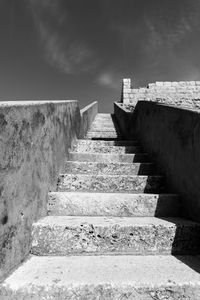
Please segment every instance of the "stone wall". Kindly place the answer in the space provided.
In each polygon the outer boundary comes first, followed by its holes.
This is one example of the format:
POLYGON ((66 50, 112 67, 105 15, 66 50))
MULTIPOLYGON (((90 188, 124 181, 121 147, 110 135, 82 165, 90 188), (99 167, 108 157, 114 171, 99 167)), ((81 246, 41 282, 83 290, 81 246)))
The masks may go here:
POLYGON ((159 163, 167 179, 167 182, 172 192, 176 192, 181 195, 183 206, 183 216, 187 217, 193 220, 200 222, 200 135, 200 112, 175 107, 147 101, 139 101, 136 106, 134 112, 126 112, 119 103, 115 104, 115 114, 121 130, 125 138, 134 138, 137 136, 155 161, 159 163))
POLYGON ((86 132, 87 132, 91 125, 95 117, 98 112, 98 102, 93 102, 84 108, 80 111, 81 115, 81 123, 79 135, 79 138, 83 138, 86 132))
MULTIPOLYGON (((58 174, 64 171, 65 160, 68 158, 68 151, 72 144, 80 134, 80 127, 82 136, 86 133, 83 131, 88 129, 86 124, 82 129, 81 127, 83 123, 77 101, 44 101, 40 102, 37 101, 33 102, 14 102, 0 103, 0 223, 0 278, 21 262, 29 252, 30 248, 31 229, 32 223, 42 216, 46 215, 47 203, 47 196, 48 192, 56 188, 58 174)), ((84 112, 87 116, 88 122, 90 122, 90 116, 86 109, 84 112)), ((94 118, 94 111, 91 117, 94 118)))
POLYGON ((122 93, 123 103, 127 106, 131 106, 135 107, 138 101, 150 101, 172 105, 180 107, 185 107, 195 109, 200 109, 200 81, 189 81, 183 82, 185 81, 175 82, 162 82, 150 83, 147 87, 143 88, 133 89, 131 83, 131 79, 124 79, 123 82, 122 93))

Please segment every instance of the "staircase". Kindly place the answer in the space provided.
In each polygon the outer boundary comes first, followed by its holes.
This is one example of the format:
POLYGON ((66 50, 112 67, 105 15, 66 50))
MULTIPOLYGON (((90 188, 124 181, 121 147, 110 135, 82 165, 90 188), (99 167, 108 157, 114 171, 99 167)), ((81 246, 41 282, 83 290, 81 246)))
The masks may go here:
POLYGON ((200 224, 181 218, 181 201, 178 195, 169 193, 165 184, 165 178, 139 144, 137 140, 125 141, 120 134, 113 115, 107 114, 98 114, 95 119, 85 139, 77 141, 70 153, 70 160, 66 162, 66 173, 59 175, 57 191, 49 193, 48 215, 34 224, 32 234, 32 246, 30 258, 3 282, 0 292, 0 299, 15 300, 57 299, 61 300, 68 299, 128 299, 143 300, 188 299, 195 300, 200 299, 200 264, 198 256, 200 249, 200 224))

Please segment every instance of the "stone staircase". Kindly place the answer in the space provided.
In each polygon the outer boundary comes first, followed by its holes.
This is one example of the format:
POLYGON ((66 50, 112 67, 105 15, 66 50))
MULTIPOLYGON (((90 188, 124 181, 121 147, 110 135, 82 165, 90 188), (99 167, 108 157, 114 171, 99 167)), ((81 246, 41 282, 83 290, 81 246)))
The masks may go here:
POLYGON ((2 284, 0 292, 0 299, 12 300, 39 299, 131 299, 143 300, 188 299, 195 300, 200 299, 200 264, 198 256, 200 249, 200 224, 181 218, 181 201, 178 195, 169 193, 165 184, 165 178, 136 140, 130 141, 124 141, 118 129, 113 115, 107 114, 98 114, 95 119, 85 139, 77 141, 70 153, 70 159, 66 163, 66 173, 59 176, 57 191, 49 193, 48 216, 33 224, 31 257, 7 278, 2 284))

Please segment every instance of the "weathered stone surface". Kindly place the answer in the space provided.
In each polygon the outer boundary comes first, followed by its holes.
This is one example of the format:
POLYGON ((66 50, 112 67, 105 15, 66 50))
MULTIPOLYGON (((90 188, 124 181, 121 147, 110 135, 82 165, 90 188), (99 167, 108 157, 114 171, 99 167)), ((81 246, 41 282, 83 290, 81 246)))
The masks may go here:
POLYGON ((50 189, 55 189, 57 180, 58 173, 63 171, 65 159, 68 155, 68 151, 71 146, 71 142, 76 139, 80 123, 80 113, 77 101, 27 101, 23 102, 0 102, 0 167, 1 171, 0 180, 0 245, 1 252, 0 257, 0 278, 2 277, 15 266, 20 263, 29 252, 30 248, 31 225, 33 221, 46 214, 46 208, 47 194, 50 189))
POLYGON ((80 129, 78 134, 79 138, 83 138, 90 127, 92 123, 98 112, 98 102, 94 102, 90 104, 82 109, 81 109, 80 113, 81 117, 81 122, 80 129))
POLYGON ((162 167, 166 175, 169 185, 173 187, 183 198, 182 205, 182 211, 184 216, 198 222, 200 221, 200 191, 199 187, 200 161, 200 115, 199 111, 195 111, 162 105, 146 101, 140 101, 130 119, 130 115, 120 109, 116 110, 118 116, 118 120, 121 124, 124 135, 128 132, 131 133, 131 131, 138 134, 145 146, 155 157, 162 167), (129 120, 128 127, 126 127, 128 117, 129 120))
POLYGON ((94 140, 78 139, 76 143, 79 146, 83 145, 84 146, 89 145, 97 147, 98 146, 102 147, 103 146, 137 146, 139 145, 137 140, 115 140, 111 141, 99 140, 94 140))
POLYGON ((139 101, 143 100, 156 102, 178 107, 186 107, 190 109, 200 109, 200 87, 198 82, 192 81, 182 81, 178 82, 160 82, 152 83, 148 84, 147 88, 132 89, 127 95, 125 87, 123 90, 122 97, 124 105, 130 105, 134 107, 137 103, 139 101))
POLYGON ((130 163, 132 164, 124 163, 112 163, 90 162, 68 161, 67 160, 65 169, 65 173, 72 174, 95 174, 100 175, 104 174, 113 175, 155 175, 159 174, 154 164, 150 163, 130 163))
POLYGON ((32 246, 31 253, 38 255, 62 255, 87 253, 104 254, 110 253, 117 254, 136 254, 140 255, 155 254, 200 254, 200 224, 190 221, 177 218, 160 219, 152 217, 136 217, 132 218, 120 217, 89 217, 55 216, 48 216, 33 224, 32 239, 32 246))
POLYGON ((111 139, 116 138, 120 139, 121 135, 116 132, 104 131, 105 132, 97 131, 88 131, 86 135, 86 138, 109 138, 111 139))
POLYGON ((118 216, 127 217, 150 216, 162 216, 164 217, 173 216, 177 217, 180 213, 180 200, 178 196, 173 194, 136 194, 106 193, 98 193, 64 192, 53 192, 49 193, 48 210, 48 215, 88 216, 118 216))
POLYGON ((80 145, 78 144, 73 147, 73 152, 82 152, 87 153, 85 152, 96 153, 117 153, 122 154, 131 153, 135 153, 142 152, 142 148, 139 146, 108 146, 90 145, 92 144, 84 145, 80 145))
POLYGON ((164 177, 160 176, 156 176, 150 175, 151 176, 123 175, 120 176, 116 175, 89 175, 83 174, 85 175, 79 174, 60 174, 58 181, 58 191, 95 191, 118 192, 123 192, 146 193, 159 193, 165 190, 164 177))
POLYGON ((150 162, 150 159, 148 154, 147 153, 127 154, 110 154, 90 153, 78 153, 71 151, 70 150, 69 156, 69 160, 72 161, 98 162, 111 163, 124 163, 143 162, 150 162))
POLYGON ((36 300, 40 299, 47 300, 63 300, 67 299, 72 300, 82 299, 86 300, 97 299, 112 300, 110 299, 150 300, 154 299, 159 300, 169 299, 178 300, 182 299, 193 300, 199 300, 200 288, 200 263, 198 258, 193 256, 131 256, 81 256, 59 257, 41 257, 33 256, 26 262, 1 285, 0 296, 2 300, 36 300), (189 266, 196 266, 195 269, 189 266))

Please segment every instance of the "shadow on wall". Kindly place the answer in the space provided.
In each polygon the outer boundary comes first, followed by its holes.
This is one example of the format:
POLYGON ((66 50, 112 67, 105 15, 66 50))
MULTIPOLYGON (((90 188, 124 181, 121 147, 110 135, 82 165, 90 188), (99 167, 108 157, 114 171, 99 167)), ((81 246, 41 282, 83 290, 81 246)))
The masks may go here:
MULTIPOLYGON (((186 255, 200 255, 200 225, 199 227, 200 215, 199 203, 200 195, 199 185, 200 171, 200 116, 198 111, 193 111, 144 101, 140 101, 137 105, 134 112, 128 112, 122 108, 119 104, 115 105, 115 114, 122 136, 126 139, 138 139, 150 155, 150 161, 156 162, 158 167, 154 169, 149 173, 144 193, 150 193, 149 187, 155 184, 151 176, 160 174, 159 169, 166 177, 165 185, 157 190, 158 197, 154 215, 157 218, 166 222, 167 230, 162 228, 156 234, 161 235, 161 247, 166 242, 169 247, 168 254, 175 255, 177 259, 186 264, 195 271, 200 272, 200 260, 186 255), (167 203, 163 201, 163 193, 177 193, 180 197, 179 201, 177 198, 167 203)), ((142 163, 137 175, 144 175, 146 172, 142 163)), ((156 193, 156 184, 154 191, 156 193)))

